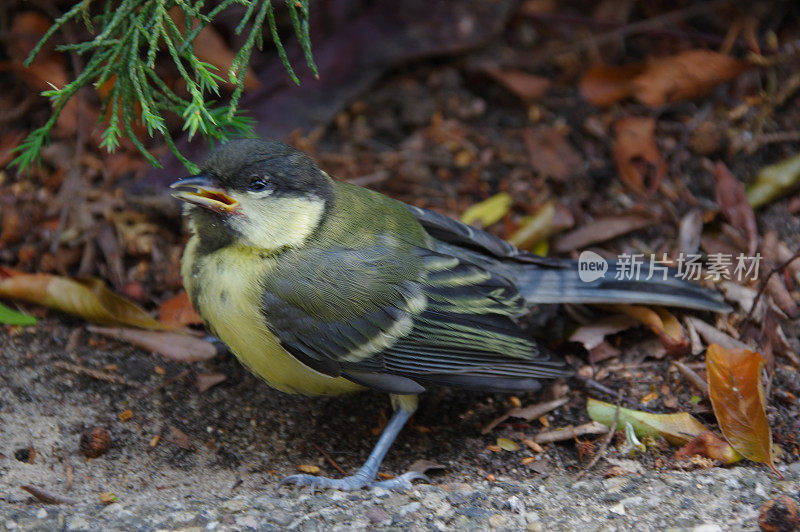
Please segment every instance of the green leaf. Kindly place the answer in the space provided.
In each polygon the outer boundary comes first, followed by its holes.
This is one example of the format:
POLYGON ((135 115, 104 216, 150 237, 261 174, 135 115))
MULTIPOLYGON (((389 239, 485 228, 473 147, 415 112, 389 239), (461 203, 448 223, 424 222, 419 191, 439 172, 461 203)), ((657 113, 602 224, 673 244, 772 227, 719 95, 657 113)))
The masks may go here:
POLYGON ((0 324, 19 326, 28 326, 35 325, 37 322, 36 318, 32 316, 18 312, 7 307, 0 303, 0 324))

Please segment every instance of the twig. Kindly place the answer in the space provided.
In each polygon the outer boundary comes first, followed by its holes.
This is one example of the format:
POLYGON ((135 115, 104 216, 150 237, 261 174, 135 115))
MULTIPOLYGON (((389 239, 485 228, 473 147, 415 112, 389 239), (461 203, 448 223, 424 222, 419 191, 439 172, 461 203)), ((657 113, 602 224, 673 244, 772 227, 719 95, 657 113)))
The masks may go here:
POLYGON ((569 397, 559 399, 526 407, 512 408, 501 416, 491 421, 487 426, 482 429, 481 434, 486 434, 502 422, 511 417, 516 417, 529 421, 536 419, 549 412, 564 405, 569 401, 569 397))
POLYGON ((139 388, 143 388, 142 384, 128 379, 99 370, 62 361, 57 361, 53 363, 54 367, 65 370, 81 375, 85 375, 90 377, 96 379, 112 383, 124 385, 139 388))
POLYGON ((800 252, 793 255, 781 264, 773 269, 762 279, 750 310, 744 319, 743 324, 750 322, 755 309, 767 286, 768 282, 774 274, 780 272, 797 259, 800 258, 800 252))
POLYGON ((618 422, 622 399, 622 390, 619 390, 617 400, 613 424, 608 433, 603 439, 600 449, 598 451, 590 462, 585 468, 576 475, 575 479, 577 480, 588 474, 589 470, 594 467, 597 463, 605 454, 615 433, 618 422))
POLYGON ((693 386, 703 393, 704 395, 708 396, 709 392, 708 385, 694 370, 682 362, 675 360, 671 362, 678 370, 690 383, 693 386))
POLYGON ((78 504, 79 501, 51 492, 42 489, 31 485, 23 485, 19 487, 34 496, 39 501, 46 504, 66 504, 73 505, 78 504))
POLYGON ((602 423, 594 422, 583 424, 576 427, 568 427, 538 434, 533 437, 534 441, 539 444, 570 440, 578 436, 606 434, 611 429, 602 423))
POLYGON ((335 460, 325 451, 322 448, 315 444, 313 444, 316 450, 320 452, 332 466, 338 470, 342 475, 347 476, 347 472, 337 464, 335 460))

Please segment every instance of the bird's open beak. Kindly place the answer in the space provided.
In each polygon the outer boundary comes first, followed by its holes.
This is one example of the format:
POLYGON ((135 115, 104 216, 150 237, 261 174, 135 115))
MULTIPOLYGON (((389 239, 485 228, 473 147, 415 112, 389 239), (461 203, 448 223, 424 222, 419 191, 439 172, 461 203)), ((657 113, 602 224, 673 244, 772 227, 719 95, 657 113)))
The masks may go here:
POLYGON ((215 212, 223 214, 229 214, 234 212, 238 206, 238 202, 227 194, 224 189, 214 182, 210 177, 202 174, 181 179, 169 185, 171 189, 178 189, 171 194, 176 198, 202 207, 215 212))

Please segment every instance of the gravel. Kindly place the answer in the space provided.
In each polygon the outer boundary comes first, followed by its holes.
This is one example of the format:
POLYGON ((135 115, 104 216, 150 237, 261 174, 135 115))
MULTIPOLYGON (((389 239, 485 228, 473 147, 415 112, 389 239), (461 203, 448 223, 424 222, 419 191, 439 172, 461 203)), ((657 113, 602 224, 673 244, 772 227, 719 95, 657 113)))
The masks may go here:
MULTIPOLYGON (((446 465, 444 472, 432 472, 433 484, 418 484, 403 493, 378 488, 351 493, 332 491, 316 493, 294 487, 277 488, 278 480, 304 462, 321 466, 323 474, 338 475, 314 445, 327 450, 345 470, 353 470, 365 457, 375 439, 372 429, 387 412, 384 398, 374 393, 334 399, 293 398, 269 390, 228 357, 198 366, 177 365, 113 342, 83 337, 74 351, 63 350, 76 329, 46 320, 34 330, 14 336, 0 334, 3 370, 0 374, 0 530, 348 530, 372 529, 439 530, 756 530, 759 510, 764 501, 784 494, 796 501, 800 495, 800 462, 779 465, 783 480, 763 466, 746 462, 732 467, 690 471, 654 470, 652 457, 629 456, 612 447, 589 476, 576 481, 575 444, 549 445, 534 469, 519 464, 523 452, 486 452, 498 433, 480 436, 480 428, 506 408, 501 396, 443 393, 424 400, 421 410, 389 454, 382 471, 400 474, 416 459, 424 458, 446 465), (63 360, 115 373, 141 385, 128 387, 66 372, 52 363, 63 360), (108 451, 89 459, 80 450, 81 435, 94 427, 106 427, 112 439, 108 451), (224 372, 226 381, 201 395, 194 386, 194 372, 224 372), (20 488, 25 484, 74 500, 75 504, 45 505, 20 488), (601 474, 614 464, 632 473, 607 479, 601 474), (120 421, 119 412, 132 410, 132 419, 120 421), (173 428, 180 430, 186 438, 175 438, 173 428)), ((557 424, 582 409, 581 403, 552 419, 557 424)))

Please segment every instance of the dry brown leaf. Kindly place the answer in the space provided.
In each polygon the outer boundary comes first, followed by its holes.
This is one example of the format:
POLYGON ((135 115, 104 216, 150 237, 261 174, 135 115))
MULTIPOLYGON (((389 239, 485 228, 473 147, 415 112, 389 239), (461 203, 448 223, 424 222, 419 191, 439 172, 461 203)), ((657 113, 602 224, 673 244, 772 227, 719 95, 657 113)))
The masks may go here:
POLYGON ((671 102, 703 96, 709 93, 718 85, 733 79, 746 70, 747 64, 730 56, 709 50, 687 50, 676 55, 649 61, 644 70, 632 81, 632 92, 635 98, 646 105, 656 106, 671 102))
MULTIPOLYGON (((6 47, 11 60, 9 66, 18 73, 23 82, 31 89, 37 93, 55 88, 63 88, 69 81, 63 54, 55 50, 53 43, 46 43, 37 55, 30 66, 25 66, 24 62, 32 49, 51 26, 51 20, 39 13, 31 11, 16 13, 12 21, 7 42, 11 45, 6 47)), ((77 130, 78 124, 78 100, 74 98, 68 101, 60 114, 56 124, 56 129, 59 134, 66 135, 74 134, 77 130)))
MULTIPOLYGON (((800 308, 789 291, 781 275, 771 275, 767 283, 767 291, 778 308, 785 313, 788 317, 793 318, 800 316, 800 308)), ((779 265, 778 252, 779 242, 777 230, 771 229, 763 235, 761 247, 761 253, 763 260, 764 275, 779 265)))
POLYGON ((750 460, 767 464, 777 473, 773 460, 772 447, 772 436, 765 410, 765 399, 761 381, 761 370, 764 360, 760 353, 743 349, 726 349, 716 344, 712 344, 707 348, 706 359, 707 376, 709 387, 709 393, 715 415, 725 438, 737 451, 750 460))
POLYGON ((526 129, 523 135, 531 165, 536 171, 545 176, 559 180, 563 180, 578 172, 583 164, 583 159, 576 149, 570 144, 565 133, 557 128, 546 126, 542 126, 532 129, 526 129))
POLYGON ((509 69, 504 70, 494 69, 487 70, 487 74, 527 104, 544 97, 552 82, 547 78, 530 74, 522 71, 509 69))
POLYGON ((163 302, 159 309, 159 320, 166 325, 175 328, 179 328, 188 325, 198 325, 203 323, 203 319, 194 309, 185 290, 183 290, 175 296, 163 302))
POLYGON ((216 354, 216 349, 210 342, 185 334, 166 331, 146 331, 128 328, 110 328, 91 326, 87 330, 93 333, 99 334, 129 343, 147 351, 159 353, 171 360, 178 362, 198 362, 213 358, 216 354))
POLYGON ((582 96, 593 105, 603 107, 611 105, 627 98, 632 95, 633 87, 632 82, 644 69, 644 65, 640 64, 619 66, 597 65, 591 67, 584 74, 580 83, 580 91, 582 96))
POLYGON ((424 474, 428 471, 435 470, 443 470, 447 468, 445 465, 435 462, 428 460, 422 459, 417 460, 409 466, 409 471, 416 472, 424 474))
POLYGON ((489 432, 496 426, 510 417, 514 417, 524 419, 528 421, 538 418, 551 411, 562 406, 568 402, 570 398, 565 397, 544 403, 539 403, 525 407, 511 409, 503 415, 495 419, 480 431, 483 435, 489 432))
POLYGON ((166 439, 181 448, 187 450, 192 450, 193 447, 187 434, 182 431, 173 425, 169 425, 169 434, 166 439))
POLYGON ((660 307, 649 308, 644 306, 619 304, 609 306, 615 310, 627 315, 643 324, 656 333, 664 346, 670 354, 677 355, 688 354, 690 346, 689 338, 679 321, 672 313, 665 309, 660 307))
POLYGON ((628 116, 620 119, 614 124, 615 138, 613 156, 622 182, 634 192, 641 193, 645 191, 645 176, 652 173, 650 188, 651 193, 656 189, 666 174, 667 167, 658 150, 655 139, 655 119, 651 117, 628 116))
POLYGON ((610 335, 615 334, 633 327, 639 324, 638 320, 626 314, 606 316, 587 325, 579 326, 570 336, 569 341, 581 343, 588 352, 602 344, 605 338, 610 335))
POLYGON ((555 239, 553 243, 553 251, 557 253, 564 253, 585 247, 591 244, 602 242, 653 224, 657 221, 647 216, 635 214, 615 216, 597 219, 562 235, 555 239))
POLYGON ((746 238, 748 256, 754 256, 758 245, 758 231, 754 212, 747 200, 744 186, 729 170, 723 162, 719 161, 715 164, 714 173, 716 184, 716 199, 722 213, 732 225, 736 229, 746 238))
POLYGON ((221 373, 198 373, 196 379, 195 383, 200 393, 203 393, 212 387, 226 380, 226 375, 221 373))
POLYGON ((711 432, 703 432, 687 443, 673 454, 672 458, 677 460, 690 458, 695 455, 699 455, 719 461, 725 464, 731 464, 741 460, 742 456, 726 441, 717 435, 711 432))
POLYGON ((48 274, 31 274, 0 267, 0 298, 19 299, 78 316, 89 321, 106 325, 125 325, 157 330, 167 327, 150 316, 141 307, 109 290, 101 280, 93 278, 74 279, 48 274))
MULTIPOLYGON (((228 72, 236 55, 226 43, 217 30, 211 25, 207 25, 198 33, 193 42, 193 49, 198 58, 219 68, 218 74, 228 83, 228 72)), ((248 67, 244 80, 245 91, 257 88, 260 84, 252 68, 248 67)), ((170 10, 170 15, 182 34, 186 32, 185 20, 180 9, 176 7, 170 10)), ((194 20, 194 27, 200 24, 199 20, 194 20)))

